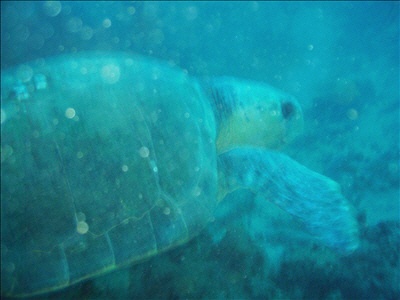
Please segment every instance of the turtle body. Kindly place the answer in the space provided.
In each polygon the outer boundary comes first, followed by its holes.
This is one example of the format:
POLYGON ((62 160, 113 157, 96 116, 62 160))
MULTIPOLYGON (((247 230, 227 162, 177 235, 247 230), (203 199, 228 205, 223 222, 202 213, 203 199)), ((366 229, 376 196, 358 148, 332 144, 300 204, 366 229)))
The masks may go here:
POLYGON ((330 180, 303 167, 280 154, 265 149, 283 144, 302 124, 301 110, 294 99, 266 85, 224 78, 203 85, 182 71, 165 63, 127 54, 84 53, 40 60, 2 71, 1 146, 1 193, 2 209, 1 246, 2 296, 30 296, 57 290, 83 280, 148 258, 185 242, 199 233, 212 218, 218 201, 231 191, 243 187, 265 195, 304 223, 307 229, 329 246, 346 251, 354 250, 356 246, 355 221, 348 211, 348 204, 330 180), (336 231, 328 228, 336 225, 336 231))

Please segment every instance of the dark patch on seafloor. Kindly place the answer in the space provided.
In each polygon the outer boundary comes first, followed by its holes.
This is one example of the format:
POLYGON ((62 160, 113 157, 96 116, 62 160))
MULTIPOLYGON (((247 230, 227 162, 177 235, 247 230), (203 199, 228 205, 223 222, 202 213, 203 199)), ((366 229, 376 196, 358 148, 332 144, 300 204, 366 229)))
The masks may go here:
POLYGON ((221 298, 234 299, 355 299, 397 299, 400 294, 398 283, 400 276, 399 250, 400 246, 400 224, 396 222, 381 223, 375 226, 361 229, 361 247, 354 253, 346 257, 340 257, 328 250, 310 243, 308 247, 299 248, 294 245, 289 246, 282 259, 279 269, 275 272, 269 272, 270 260, 258 242, 254 241, 237 221, 235 226, 229 230, 219 243, 213 243, 213 236, 207 231, 184 246, 158 256, 144 263, 132 267, 124 271, 92 280, 60 292, 49 295, 50 299, 82 297, 86 299, 128 298, 141 299, 187 299, 221 298))

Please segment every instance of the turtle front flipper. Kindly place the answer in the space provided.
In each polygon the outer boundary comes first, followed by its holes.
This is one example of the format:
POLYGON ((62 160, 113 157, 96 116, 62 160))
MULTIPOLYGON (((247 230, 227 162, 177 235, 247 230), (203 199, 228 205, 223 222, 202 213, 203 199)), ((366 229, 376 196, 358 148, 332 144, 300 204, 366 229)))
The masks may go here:
POLYGON ((339 185, 330 179, 305 167, 283 154, 263 149, 245 148, 235 149, 219 155, 218 170, 225 170, 219 176, 221 199, 228 193, 240 188, 250 189, 254 192, 263 196, 270 201, 297 218, 305 227, 314 236, 323 244, 341 253, 347 254, 353 252, 358 246, 358 230, 356 220, 352 213, 351 206, 341 193, 339 185))

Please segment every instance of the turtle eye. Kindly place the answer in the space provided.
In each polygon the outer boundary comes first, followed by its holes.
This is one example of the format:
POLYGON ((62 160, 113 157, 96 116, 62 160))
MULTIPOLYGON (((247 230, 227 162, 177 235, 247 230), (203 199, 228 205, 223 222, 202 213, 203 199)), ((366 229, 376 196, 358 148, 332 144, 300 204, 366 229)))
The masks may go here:
POLYGON ((285 101, 284 100, 281 105, 282 116, 286 119, 290 118, 294 113, 295 111, 295 107, 291 102, 285 101))

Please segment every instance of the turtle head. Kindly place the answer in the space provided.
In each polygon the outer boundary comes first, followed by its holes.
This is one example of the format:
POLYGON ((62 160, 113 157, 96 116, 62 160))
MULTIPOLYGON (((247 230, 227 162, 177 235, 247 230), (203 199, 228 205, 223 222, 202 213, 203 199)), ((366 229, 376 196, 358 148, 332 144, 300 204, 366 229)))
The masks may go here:
POLYGON ((223 77, 210 80, 209 85, 209 91, 217 123, 217 149, 218 153, 222 153, 238 147, 249 146, 264 148, 275 149, 290 141, 303 131, 303 117, 301 108, 295 98, 264 83, 255 82, 223 77))

